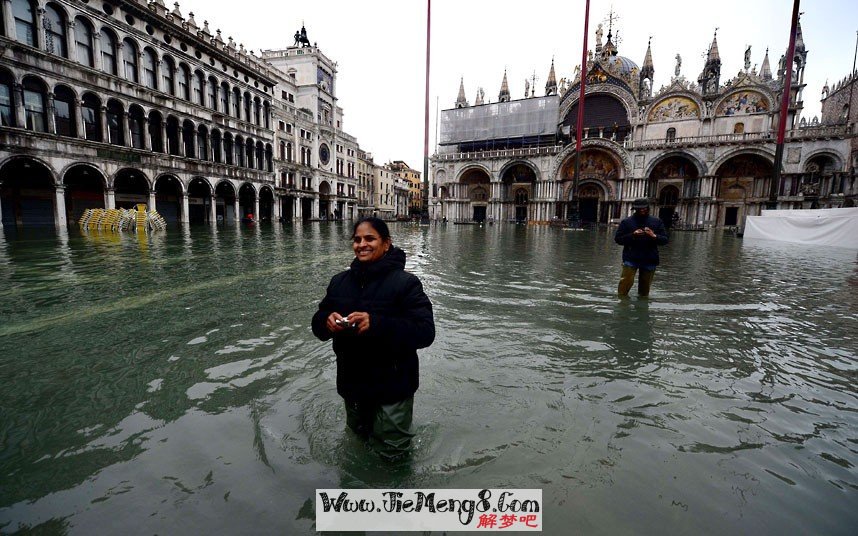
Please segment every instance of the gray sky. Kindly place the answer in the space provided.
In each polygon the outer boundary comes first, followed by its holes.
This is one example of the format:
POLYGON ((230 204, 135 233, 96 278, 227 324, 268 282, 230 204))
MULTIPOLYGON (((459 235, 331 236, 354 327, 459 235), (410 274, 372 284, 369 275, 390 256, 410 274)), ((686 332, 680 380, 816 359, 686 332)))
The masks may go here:
MULTIPOLYGON (((180 8, 185 17, 192 10, 199 25, 207 19, 213 31, 218 28, 253 51, 291 46, 293 33, 305 22, 309 39, 338 64, 338 99, 345 112, 344 130, 357 137, 362 148, 373 153, 377 163, 403 159, 412 167, 422 171, 426 6, 425 0, 331 0, 324 2, 275 2, 260 0, 183 0, 180 8)), ((496 100, 505 67, 513 99, 523 97, 525 79, 536 73, 537 96, 542 94, 553 56, 558 79, 570 78, 581 57, 584 0, 552 0, 505 2, 482 0, 435 0, 432 4, 432 57, 430 81, 430 153, 434 151, 436 98, 441 109, 452 108, 462 76, 467 97, 472 104, 479 85, 485 89, 486 99, 496 100)), ((759 67, 768 46, 773 71, 787 47, 792 3, 788 0, 719 0, 713 12, 692 0, 591 0, 589 48, 593 48, 596 23, 605 20, 611 7, 620 17, 614 25, 620 36, 619 53, 641 65, 651 35, 655 70, 655 90, 670 81, 677 52, 682 55, 682 75, 696 81, 716 27, 722 62, 721 84, 741 70, 746 46, 752 45, 752 63, 759 67)), ((802 26, 808 54, 804 115, 809 119, 820 113, 820 91, 827 78, 831 84, 847 75, 852 67, 858 24, 858 2, 846 0, 804 0, 802 26)))

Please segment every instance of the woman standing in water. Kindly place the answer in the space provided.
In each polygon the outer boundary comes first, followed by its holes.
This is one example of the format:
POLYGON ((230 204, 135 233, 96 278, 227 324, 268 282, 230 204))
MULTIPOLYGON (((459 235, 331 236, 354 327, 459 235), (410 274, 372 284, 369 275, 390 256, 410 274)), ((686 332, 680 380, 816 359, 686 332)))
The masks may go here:
POLYGON ((350 268, 334 276, 312 320, 312 329, 315 336, 324 341, 332 338, 337 361, 337 391, 345 401, 347 425, 356 433, 369 440, 370 445, 384 457, 393 458, 406 453, 410 445, 413 404, 413 396, 418 387, 418 359, 416 350, 432 344, 435 334, 432 306, 418 277, 404 271, 406 253, 393 246, 387 223, 374 217, 360 219, 354 226, 352 239, 355 256, 350 268))

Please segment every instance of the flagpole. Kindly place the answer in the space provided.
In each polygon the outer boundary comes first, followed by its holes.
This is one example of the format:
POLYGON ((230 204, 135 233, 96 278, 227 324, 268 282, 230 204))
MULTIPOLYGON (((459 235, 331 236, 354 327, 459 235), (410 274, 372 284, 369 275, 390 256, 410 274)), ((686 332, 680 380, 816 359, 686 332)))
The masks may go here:
POLYGON ((783 76, 784 80, 783 93, 781 101, 774 166, 774 174, 770 189, 769 200, 766 207, 770 210, 776 210, 778 193, 781 180, 781 168, 783 157, 785 130, 791 95, 792 73, 795 48, 795 42, 800 0, 794 0, 789 43, 783 76))
POLYGON ((578 104, 578 113, 576 129, 576 154, 574 176, 573 176, 571 208, 572 213, 570 219, 572 224, 576 227, 580 225, 579 210, 578 187, 580 172, 580 166, 582 139, 582 135, 584 116, 584 107, 585 91, 587 71, 587 46, 589 15, 590 0, 586 0, 585 11, 582 56, 580 75, 580 88, 578 104))
POLYGON ((424 154, 423 177, 423 196, 421 220, 426 224, 429 220, 429 181, 428 177, 429 165, 429 121, 430 113, 429 94, 430 66, 431 14, 431 0, 427 0, 426 60, 425 77, 425 103, 424 126, 424 154))

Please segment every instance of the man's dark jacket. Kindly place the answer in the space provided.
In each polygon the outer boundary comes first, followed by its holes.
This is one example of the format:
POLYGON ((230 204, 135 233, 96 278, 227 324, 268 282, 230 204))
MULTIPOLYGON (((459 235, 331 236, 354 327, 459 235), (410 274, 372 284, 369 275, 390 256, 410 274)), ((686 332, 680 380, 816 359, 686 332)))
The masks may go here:
POLYGON ((401 249, 392 247, 384 257, 369 264, 354 259, 350 269, 335 275, 331 280, 326 294, 312 320, 312 332, 323 341, 333 338, 333 348, 337 358, 337 391, 346 400, 387 404, 400 401, 414 394, 419 384, 419 375, 417 349, 427 347, 433 342, 435 334, 432 306, 418 277, 404 271, 406 256, 401 249), (331 312, 337 312, 344 317, 353 312, 367 312, 370 316, 370 329, 362 335, 347 331, 332 335, 325 325, 331 312))
POLYGON ((664 245, 668 243, 668 236, 663 222, 658 218, 650 216, 641 216, 636 214, 623 220, 619 225, 615 234, 615 241, 619 244, 624 246, 622 256, 623 262, 631 262, 638 266, 658 266, 659 260, 658 245, 664 245), (651 238, 645 234, 633 235, 634 231, 648 227, 655 233, 656 238, 651 238))

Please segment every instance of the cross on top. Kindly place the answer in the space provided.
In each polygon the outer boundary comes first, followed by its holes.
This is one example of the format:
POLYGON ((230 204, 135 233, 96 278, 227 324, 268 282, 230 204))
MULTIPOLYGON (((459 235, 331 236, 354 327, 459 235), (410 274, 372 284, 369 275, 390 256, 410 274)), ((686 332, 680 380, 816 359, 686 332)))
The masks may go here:
POLYGON ((609 13, 606 19, 605 19, 609 24, 609 33, 611 33, 612 29, 612 25, 614 21, 619 20, 620 16, 613 11, 613 6, 611 6, 609 13))

